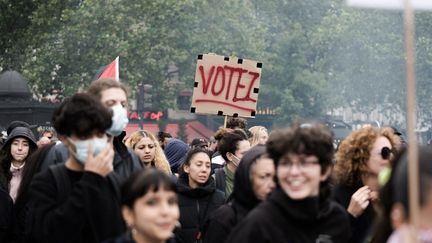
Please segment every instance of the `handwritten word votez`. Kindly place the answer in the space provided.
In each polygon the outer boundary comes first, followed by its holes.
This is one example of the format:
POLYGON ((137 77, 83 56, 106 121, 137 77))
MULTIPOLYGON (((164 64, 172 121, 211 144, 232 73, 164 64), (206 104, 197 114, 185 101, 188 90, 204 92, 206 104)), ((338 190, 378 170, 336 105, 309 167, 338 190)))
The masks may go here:
POLYGON ((200 73, 202 82, 202 90, 204 94, 207 94, 210 84, 211 86, 211 91, 212 95, 217 96, 224 92, 225 94, 225 100, 229 100, 230 96, 230 90, 232 86, 233 78, 234 74, 238 77, 236 81, 234 81, 235 90, 232 99, 233 102, 240 101, 249 101, 256 102, 256 100, 250 97, 251 92, 253 86, 255 82, 260 76, 260 74, 256 72, 252 72, 245 69, 233 67, 227 65, 221 66, 211 66, 207 77, 205 77, 204 66, 200 64, 199 69, 200 73), (250 74, 250 81, 247 87, 247 91, 245 96, 241 98, 238 97, 238 90, 246 88, 246 85, 242 84, 241 81, 243 74, 250 74), (213 75, 216 68, 216 73, 213 79, 213 75), (219 89, 215 86, 219 83, 219 89))
POLYGON ((192 102, 191 112, 199 113, 238 116, 251 117, 255 116, 261 72, 261 63, 254 61, 243 59, 231 58, 215 55, 205 54, 197 63, 197 68, 195 76, 195 87, 192 102))

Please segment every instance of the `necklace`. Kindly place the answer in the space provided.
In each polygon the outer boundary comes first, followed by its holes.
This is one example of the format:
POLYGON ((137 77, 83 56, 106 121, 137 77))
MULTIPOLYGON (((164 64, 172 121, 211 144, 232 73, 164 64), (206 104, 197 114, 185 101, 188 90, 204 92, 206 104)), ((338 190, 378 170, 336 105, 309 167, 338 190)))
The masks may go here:
POLYGON ((13 162, 11 164, 12 169, 19 170, 23 168, 25 164, 25 162, 22 162, 24 163, 17 165, 19 166, 15 166, 13 162))

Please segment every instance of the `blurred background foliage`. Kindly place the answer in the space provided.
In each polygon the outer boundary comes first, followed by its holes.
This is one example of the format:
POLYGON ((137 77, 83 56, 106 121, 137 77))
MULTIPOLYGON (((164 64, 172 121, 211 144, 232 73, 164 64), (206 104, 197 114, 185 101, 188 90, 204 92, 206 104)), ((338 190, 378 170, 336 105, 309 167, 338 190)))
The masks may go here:
MULTIPOLYGON (((351 107, 354 111, 367 112, 377 109, 393 112, 403 112, 405 108, 405 67, 403 43, 403 12, 350 8, 341 0, 272 0, 268 1, 250 0, 80 0, 0 0, 0 72, 11 69, 21 72, 37 96, 42 97, 56 91, 67 96, 85 87, 90 83, 98 69, 120 55, 120 78, 135 90, 138 83, 153 84, 153 96, 159 108, 175 107, 175 95, 178 90, 192 90, 197 55, 203 53, 213 53, 250 59, 263 62, 263 69, 258 107, 270 107, 278 111, 278 123, 286 123, 298 117, 307 118, 319 117, 334 108, 351 107)), ((432 49, 431 12, 416 13, 417 76, 419 112, 420 116, 431 117, 431 105, 432 49)))

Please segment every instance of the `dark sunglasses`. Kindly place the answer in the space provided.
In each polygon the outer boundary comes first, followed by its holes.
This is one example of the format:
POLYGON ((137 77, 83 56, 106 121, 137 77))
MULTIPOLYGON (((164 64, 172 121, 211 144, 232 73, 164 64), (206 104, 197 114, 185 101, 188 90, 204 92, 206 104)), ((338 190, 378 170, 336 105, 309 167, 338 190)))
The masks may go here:
POLYGON ((392 153, 392 150, 388 147, 384 147, 381 149, 381 153, 382 159, 387 160, 389 160, 392 153))

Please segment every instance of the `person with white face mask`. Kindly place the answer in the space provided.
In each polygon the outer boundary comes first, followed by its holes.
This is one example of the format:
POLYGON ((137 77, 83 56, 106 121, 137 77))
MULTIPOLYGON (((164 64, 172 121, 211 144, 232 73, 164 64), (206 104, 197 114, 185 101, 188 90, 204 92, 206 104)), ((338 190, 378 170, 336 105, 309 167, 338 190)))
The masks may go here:
POLYGON ((105 107, 97 100, 87 94, 76 94, 69 99, 63 102, 56 111, 53 121, 55 129, 64 136, 63 142, 69 152, 65 163, 56 165, 36 175, 30 187, 30 196, 28 222, 31 222, 28 229, 31 242, 97 242, 114 237, 124 231, 119 205, 120 197, 118 193, 120 185, 113 170, 114 151, 112 145, 112 138, 106 134, 106 130, 110 128, 112 123, 110 110, 105 107))
POLYGON ((114 160, 113 164, 115 173, 120 176, 121 181, 128 178, 132 173, 143 169, 143 165, 138 156, 122 142, 125 135, 124 131, 129 121, 127 116, 128 98, 128 88, 124 83, 111 79, 100 79, 92 82, 87 91, 87 93, 95 97, 106 107, 112 109, 112 124, 106 133, 113 136, 112 145, 114 149, 114 160))
POLYGON ((240 161, 243 156, 250 148, 250 144, 245 133, 241 130, 236 130, 224 134, 222 138, 219 143, 219 151, 224 160, 227 161, 224 167, 222 168, 215 169, 214 177, 216 182, 216 188, 220 190, 225 193, 225 197, 228 198, 231 194, 233 190, 234 182, 234 174, 238 166, 240 161))
MULTIPOLYGON (((114 160, 113 165, 114 171, 121 181, 123 181, 129 177, 132 173, 143 169, 143 165, 137 155, 132 150, 128 149, 122 141, 125 133, 124 130, 128 123, 127 110, 128 98, 127 100, 128 89, 124 84, 118 81, 110 79, 101 79, 93 81, 87 91, 87 93, 100 101, 105 107, 110 109, 111 115, 110 119, 112 122, 110 126, 106 131, 106 134, 113 137, 111 144, 112 144, 114 151, 114 160)), ((41 166, 41 171, 48 169, 49 165, 64 163, 68 156, 68 150, 65 145, 62 143, 53 147, 44 160, 41 166)), ((64 136, 60 131, 56 131, 60 140, 64 141, 64 136)))
POLYGON ((116 137, 120 135, 125 129, 129 121, 127 116, 127 112, 126 108, 121 105, 115 105, 110 108, 113 110, 112 123, 111 127, 107 130, 107 133, 111 135, 116 137))

